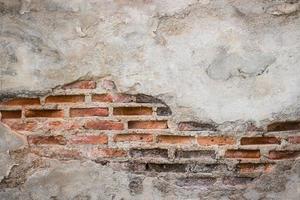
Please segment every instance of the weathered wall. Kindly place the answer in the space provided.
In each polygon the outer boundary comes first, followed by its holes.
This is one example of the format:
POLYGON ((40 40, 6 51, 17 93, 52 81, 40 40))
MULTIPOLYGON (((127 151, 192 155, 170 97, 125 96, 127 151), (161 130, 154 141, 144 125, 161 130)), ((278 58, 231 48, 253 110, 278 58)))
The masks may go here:
POLYGON ((115 0, 85 1, 54 0, 34 1, 2 0, 1 7, 0 35, 1 55, 1 89, 10 91, 27 90, 45 90, 76 79, 87 74, 94 76, 113 76, 122 91, 139 92, 161 96, 172 106, 174 111, 202 119, 211 119, 218 122, 237 120, 262 120, 289 109, 298 109, 299 81, 299 39, 300 35, 298 11, 298 4, 292 4, 282 8, 277 5, 285 1, 241 0, 236 1, 184 0, 115 0))
POLYGON ((57 199, 132 199, 171 199, 196 198, 220 199, 224 192, 229 199, 252 199, 280 197, 295 199, 299 198, 299 164, 297 160, 300 155, 300 121, 280 121, 271 123, 265 126, 257 127, 252 124, 244 124, 238 129, 224 130, 224 124, 185 121, 177 122, 172 119, 172 111, 162 100, 145 94, 128 94, 119 92, 112 81, 104 79, 98 81, 84 80, 71 83, 54 89, 51 93, 38 97, 5 99, 0 102, 1 121, 3 125, 1 139, 3 146, 1 150, 2 163, 0 189, 0 197, 16 199, 46 199, 50 197, 57 199), (100 182, 101 194, 94 189, 100 182), (84 185, 76 186, 82 181, 84 185))
MULTIPOLYGON (((299 199, 299 161, 300 77, 300 20, 299 16, 300 4, 298 0, 82 0, 0 0, 0 97, 1 103, 0 156, 0 199, 180 199, 299 199), (91 153, 93 148, 100 147, 110 148, 120 147, 124 152, 116 152, 131 161, 130 148, 135 148, 136 143, 130 141, 139 139, 138 147, 156 146, 161 149, 160 137, 164 134, 189 136, 182 141, 189 143, 182 146, 181 139, 175 138, 172 144, 165 145, 168 154, 164 161, 175 166, 174 157, 179 150, 214 150, 213 164, 227 165, 227 170, 203 172, 208 166, 202 167, 194 174, 186 170, 189 166, 175 168, 184 171, 173 173, 172 167, 163 172, 156 168, 149 174, 149 164, 145 170, 129 170, 114 158, 106 158, 101 151, 95 156, 91 153), (100 138, 87 139, 86 144, 76 144, 75 152, 64 150, 73 147, 72 136, 80 135, 85 129, 84 120, 105 117, 115 120, 113 110, 117 102, 132 106, 132 100, 136 106, 153 106, 152 116, 141 116, 133 109, 122 111, 134 114, 136 119, 166 120, 166 124, 158 124, 159 128, 167 126, 167 130, 154 131, 154 124, 144 124, 148 128, 146 137, 132 136, 127 142, 119 144, 114 139, 118 133, 107 130, 96 131, 92 134, 101 134, 100 138), (47 97, 55 94, 85 94, 84 107, 95 106, 105 107, 109 109, 90 110, 88 118, 74 122, 69 117, 69 107, 54 99, 49 108, 47 97), (208 144, 201 142, 201 137, 230 137, 229 143, 223 144, 221 138, 208 144), (93 103, 92 93, 110 93, 101 104, 93 103), (15 100, 8 104, 2 103, 16 96, 38 98, 24 103, 15 100), (246 154, 239 152, 228 157, 231 149, 255 150, 256 154, 246 154), (248 163, 246 170, 255 170, 248 174, 240 173, 239 163, 248 163), (49 117, 66 117, 64 123, 47 121, 49 117), (243 137, 252 137, 251 144, 243 144, 243 137), (32 108, 52 110, 48 112, 31 112, 32 108), (88 82, 64 85, 79 79, 88 82), (159 111, 156 104, 166 108, 159 111), (226 180, 227 176, 240 178, 226 180), (33 135, 46 137, 34 139, 33 135), (151 144, 146 144, 152 137, 151 144)), ((123 134, 127 134, 130 118, 121 118, 124 128, 123 134)), ((188 162, 207 162, 200 157, 188 162)), ((76 109, 75 116, 83 114, 76 109)), ((158 159, 156 154, 150 161, 158 159)))

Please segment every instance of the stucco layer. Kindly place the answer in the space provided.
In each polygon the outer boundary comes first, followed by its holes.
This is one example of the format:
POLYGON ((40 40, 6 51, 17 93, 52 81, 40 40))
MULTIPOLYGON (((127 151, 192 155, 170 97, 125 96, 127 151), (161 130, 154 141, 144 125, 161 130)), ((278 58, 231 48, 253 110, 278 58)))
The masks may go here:
MULTIPOLYGON (((216 125, 219 129, 240 138, 247 130, 247 134, 275 121, 295 121, 299 124, 300 108, 300 32, 300 0, 52 0, 0 0, 0 101, 12 97, 35 97, 47 95, 60 86, 77 80, 108 81, 104 83, 103 88, 114 93, 147 94, 160 99, 172 109, 171 121, 175 124, 181 121, 216 125)), ((267 174, 262 174, 245 187, 241 186, 225 186, 218 182, 214 183, 214 187, 209 187, 209 180, 181 181, 180 173, 146 174, 122 170, 121 163, 83 159, 79 160, 40 156, 31 152, 26 140, 18 133, 0 122, 0 199, 17 200, 38 200, 42 199, 61 200, 66 199, 79 200, 176 199, 269 200, 285 199, 298 200, 300 184, 299 157, 288 161, 279 161, 274 170, 267 174)), ((295 144, 282 143, 280 147, 299 151, 299 143, 295 144)), ((48 135, 48 131, 41 131, 40 135, 48 135)), ((24 120, 24 114, 20 114, 20 120, 24 120)))
POLYGON ((0 34, 1 94, 22 91, 44 91, 64 83, 70 82, 84 76, 101 77, 113 77, 123 92, 140 92, 160 96, 182 117, 220 122, 242 120, 252 120, 259 121, 276 117, 295 112, 299 109, 299 77, 300 21, 298 15, 299 5, 298 1, 244 0, 220 0, 216 1, 204 0, 87 0, 26 0, 22 1, 12 0, 0 0, 0 34))

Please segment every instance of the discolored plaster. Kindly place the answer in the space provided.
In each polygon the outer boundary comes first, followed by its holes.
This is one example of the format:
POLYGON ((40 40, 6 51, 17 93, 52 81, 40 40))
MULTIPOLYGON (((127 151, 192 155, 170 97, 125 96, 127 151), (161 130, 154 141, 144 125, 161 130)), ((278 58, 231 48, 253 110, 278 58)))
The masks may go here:
MULTIPOLYGON (((264 133, 262 127, 274 121, 299 120, 300 49, 299 4, 298 0, 167 0, 38 0, 0 0, 0 101, 16 97, 32 97, 45 96, 62 85, 79 80, 96 80, 105 89, 112 92, 124 92, 132 94, 148 94, 137 96, 142 101, 149 98, 158 97, 165 107, 159 113, 172 116, 172 123, 199 121, 203 124, 213 124, 215 129, 241 136, 243 131, 264 133)), ((25 142, 13 131, 1 124, 0 131, 0 199, 146 199, 245 199, 299 199, 299 161, 280 163, 274 172, 258 177, 253 185, 236 190, 229 186, 223 187, 219 180, 203 178, 196 179, 187 179, 173 174, 161 175, 138 174, 122 171, 120 165, 103 161, 77 160, 65 160, 42 158, 28 152, 25 142)))

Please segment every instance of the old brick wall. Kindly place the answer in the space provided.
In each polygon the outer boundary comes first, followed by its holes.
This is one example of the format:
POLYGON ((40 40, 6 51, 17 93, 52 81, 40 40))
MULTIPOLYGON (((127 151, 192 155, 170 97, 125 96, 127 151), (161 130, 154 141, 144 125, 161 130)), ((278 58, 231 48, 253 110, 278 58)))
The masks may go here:
POLYGON ((300 55, 300 0, 47 0, 0 0, 0 200, 175 200, 300 200, 300 175, 299 143, 300 125, 300 55))
MULTIPOLYGON (((295 161, 300 155, 300 121, 274 121, 262 127, 255 127, 251 126, 239 131, 233 130, 223 131, 219 124, 190 121, 175 121, 171 110, 164 102, 157 98, 144 94, 127 94, 116 91, 113 81, 103 80, 96 82, 92 80, 82 80, 55 88, 51 93, 44 96, 22 97, 3 99, 0 106, 1 116, 1 122, 22 136, 27 142, 26 152, 42 158, 49 158, 63 161, 78 160, 90 160, 118 171, 122 171, 137 174, 143 174, 147 176, 163 176, 172 173, 176 176, 174 184, 180 187, 193 187, 197 186, 214 187, 222 185, 237 188, 245 188, 262 175, 271 173, 278 163, 295 161)), ((6 182, 1 182, 3 188, 6 182)), ((8 176, 6 183, 10 181, 8 176)))

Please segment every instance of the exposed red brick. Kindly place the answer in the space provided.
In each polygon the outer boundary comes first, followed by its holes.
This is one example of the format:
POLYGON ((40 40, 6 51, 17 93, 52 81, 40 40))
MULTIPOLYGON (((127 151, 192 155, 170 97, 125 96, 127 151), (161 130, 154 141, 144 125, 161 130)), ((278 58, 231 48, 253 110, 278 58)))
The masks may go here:
POLYGON ((113 102, 113 99, 111 95, 109 94, 96 94, 92 95, 92 101, 95 102, 113 102))
POLYGON ((186 136, 170 135, 161 135, 157 137, 157 139, 158 143, 173 144, 192 144, 195 138, 196 137, 190 136, 186 136))
POLYGON ((43 125, 42 129, 45 131, 54 130, 77 130, 81 128, 82 128, 83 125, 81 120, 65 120, 61 119, 57 121, 46 121, 43 125))
POLYGON ((288 138, 289 143, 296 144, 300 144, 300 136, 292 136, 288 138))
POLYGON ((63 127, 63 122, 61 121, 49 121, 51 122, 47 122, 47 127, 49 127, 49 129, 57 130, 63 127))
POLYGON ((296 130, 300 130, 300 121, 286 121, 284 122, 276 122, 268 125, 267 127, 267 131, 271 132, 272 131, 285 131, 296 130))
POLYGON ((258 150, 227 150, 225 153, 225 157, 228 158, 260 158, 260 151, 258 150))
POLYGON ((81 126, 83 126, 81 122, 75 121, 67 121, 63 123, 63 129, 66 130, 77 130, 81 128, 83 127, 81 126))
POLYGON ((197 137, 197 140, 198 144, 203 145, 231 145, 235 144, 235 139, 233 137, 217 136, 201 136, 197 137))
POLYGON ((152 115, 152 108, 150 107, 115 107, 113 110, 113 114, 116 115, 152 115))
POLYGON ((39 105, 40 103, 40 102, 39 98, 14 98, 16 99, 12 99, 2 102, 0 102, 0 105, 15 106, 33 105, 39 105))
POLYGON ((237 165, 237 167, 239 171, 239 173, 268 173, 272 171, 273 167, 273 165, 269 163, 241 163, 237 165))
POLYGON ((124 128, 124 124, 120 122, 113 121, 99 120, 91 120, 89 121, 88 121, 84 124, 84 128, 88 129, 103 130, 123 130, 124 128))
POLYGON ((85 96, 83 95, 57 95, 55 96, 50 96, 46 97, 46 98, 45 102, 48 103, 75 103, 84 102, 85 100, 85 96))
POLYGON ((70 111, 70 117, 79 117, 96 116, 108 116, 109 112, 108 114, 108 108, 71 108, 70 111))
POLYGON ((108 139, 107 135, 90 135, 88 136, 75 136, 70 139, 70 143, 73 144, 106 144, 108 143, 108 139))
POLYGON ((128 124, 128 128, 131 129, 166 129, 168 128, 167 121, 163 120, 164 121, 129 121, 128 124))
POLYGON ((78 81, 68 84, 65 85, 61 88, 66 89, 95 89, 96 87, 96 83, 95 81, 87 80, 81 80, 83 81, 78 81))
POLYGON ((38 110, 33 109, 31 110, 26 110, 25 113, 25 117, 36 118, 36 117, 51 118, 59 118, 64 117, 64 113, 63 110, 56 110, 52 109, 38 110))
POLYGON ((270 151, 269 154, 269 158, 274 160, 287 159, 294 159, 300 156, 300 151, 293 151, 284 150, 280 151, 270 151))
POLYGON ((38 124, 37 122, 32 120, 28 120, 24 121, 19 119, 6 119, 2 120, 3 123, 9 126, 12 130, 21 131, 32 131, 36 129, 38 124))
POLYGON ((21 118, 22 114, 22 111, 20 110, 12 110, 14 111, 10 110, 9 111, 5 110, 5 112, 3 109, 1 112, 1 118, 4 119, 8 119, 21 118))
POLYGON ((35 144, 33 145, 46 144, 51 144, 64 145, 66 144, 66 140, 63 136, 59 135, 57 136, 28 136, 27 138, 28 142, 30 145, 35 144))
POLYGON ((145 142, 152 142, 153 140, 153 135, 151 134, 141 134, 135 133, 133 134, 118 134, 114 136, 114 141, 117 142, 128 142, 132 141, 145 142))
POLYGON ((187 121, 185 122, 180 122, 178 125, 178 130, 181 131, 216 131, 216 126, 213 124, 209 123, 195 122, 191 121, 187 121))
POLYGON ((127 152, 125 150, 112 148, 106 148, 104 149, 94 149, 92 152, 92 156, 98 158, 96 157, 109 158, 114 158, 125 157, 127 156, 127 152))
POLYGON ((273 144, 280 144, 280 139, 279 139, 275 137, 242 137, 240 143, 241 141, 241 145, 256 145, 273 144))
POLYGON ((41 120, 43 120, 41 124, 38 128, 37 130, 40 131, 46 131, 44 132, 52 131, 56 131, 61 130, 59 131, 70 130, 77 130, 81 128, 82 128, 82 121, 80 120, 66 120, 62 118, 54 118, 50 119, 44 118, 36 118, 40 121, 41 120), (55 121, 52 121, 53 120, 55 121))

